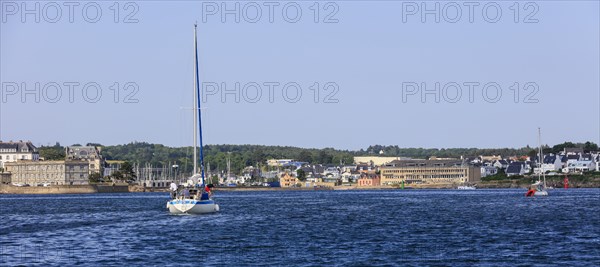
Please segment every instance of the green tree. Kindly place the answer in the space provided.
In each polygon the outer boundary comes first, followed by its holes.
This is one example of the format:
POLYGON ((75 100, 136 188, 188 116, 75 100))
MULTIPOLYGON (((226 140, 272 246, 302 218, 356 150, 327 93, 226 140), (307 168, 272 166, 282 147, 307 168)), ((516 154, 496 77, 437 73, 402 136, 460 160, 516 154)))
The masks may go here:
POLYGON ((534 150, 530 150, 527 155, 532 159, 533 159, 536 155, 537 157, 538 151, 534 150))
POLYGON ((331 164, 333 159, 333 158, 327 151, 323 150, 321 150, 318 155, 318 159, 316 160, 320 163, 325 164, 331 164))
POLYGON ((131 181, 136 180, 137 177, 134 171, 133 172, 133 167, 130 162, 127 161, 120 165, 119 171, 126 180, 131 181))
POLYGON ((101 174, 99 173, 91 173, 88 179, 90 183, 96 183, 103 182, 103 178, 101 174))
POLYGON ((65 151, 63 147, 59 146, 55 146, 47 147, 43 146, 39 148, 39 152, 40 156, 46 160, 64 160, 66 155, 65 156, 65 151))
POLYGON ((306 172, 302 169, 297 169, 296 172, 297 174, 297 178, 301 181, 306 181, 306 172))
POLYGON ((114 180, 121 181, 122 181, 124 177, 122 173, 119 171, 114 171, 111 176, 114 180))
POLYGON ((86 146, 100 147, 103 146, 99 143, 87 143, 86 146))
POLYGON ((208 182, 214 185, 218 185, 219 184, 219 180, 218 176, 214 175, 216 176, 212 176, 209 180, 211 182, 208 182))
POLYGON ((554 153, 558 153, 564 150, 564 148, 573 148, 577 147, 574 143, 570 142, 565 142, 561 144, 558 144, 552 147, 552 152, 554 153))
POLYGON ((307 150, 302 150, 299 154, 297 160, 301 162, 309 162, 309 163, 313 162, 313 157, 312 153, 311 153, 307 150))
POLYGON ((584 150, 589 151, 598 151, 598 145, 592 142, 588 141, 584 144, 583 148, 584 150))

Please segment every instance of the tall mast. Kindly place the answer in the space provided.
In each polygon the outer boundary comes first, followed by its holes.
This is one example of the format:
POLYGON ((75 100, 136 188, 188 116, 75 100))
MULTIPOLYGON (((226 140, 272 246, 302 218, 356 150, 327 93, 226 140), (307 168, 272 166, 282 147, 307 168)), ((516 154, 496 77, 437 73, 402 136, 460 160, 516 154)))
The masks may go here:
POLYGON ((197 54, 197 50, 196 23, 194 26, 194 51, 195 55, 194 76, 194 104, 192 109, 193 111, 193 121, 194 119, 193 128, 193 171, 192 176, 197 175, 197 140, 198 132, 197 134, 198 124, 197 126, 198 118, 198 114, 196 110, 198 106, 197 99, 198 99, 197 92, 196 87, 197 89, 198 76, 197 78, 198 73, 197 54))
POLYGON ((205 184, 205 175, 204 171, 203 152, 202 132, 201 113, 200 103, 201 104, 200 98, 200 94, 198 62, 197 36, 197 23, 194 26, 194 37, 195 59, 195 76, 196 78, 195 83, 196 89, 195 87, 196 101, 195 99, 197 105, 194 107, 197 109, 197 113, 199 137, 200 159, 200 166, 201 172, 202 184, 205 184))
POLYGON ((540 173, 538 173, 538 181, 539 181, 543 171, 542 169, 542 165, 544 161, 544 160, 542 157, 542 135, 540 127, 538 127, 538 162, 540 169, 540 173))
MULTIPOLYGON (((541 130, 538 126, 538 138, 540 145, 540 155, 544 156, 543 155, 541 144, 541 130)), ((540 169, 542 172, 543 178, 544 188, 546 187, 545 172, 543 170, 542 165, 541 167, 540 165, 540 169)), ((543 165, 543 159, 541 159, 540 163, 543 165)))
POLYGON ((227 181, 230 177, 230 167, 231 163, 230 162, 230 156, 231 152, 228 152, 227 163, 227 181))

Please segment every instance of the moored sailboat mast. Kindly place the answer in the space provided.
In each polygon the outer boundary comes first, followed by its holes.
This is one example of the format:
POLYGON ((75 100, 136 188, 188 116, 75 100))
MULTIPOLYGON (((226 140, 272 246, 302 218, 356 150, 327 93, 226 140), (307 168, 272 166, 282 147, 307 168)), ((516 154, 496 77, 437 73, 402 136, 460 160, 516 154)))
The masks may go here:
MULTIPOLYGON (((203 156, 203 147, 202 132, 201 111, 200 104, 201 106, 200 91, 199 73, 198 62, 197 34, 197 24, 194 24, 194 41, 195 63, 195 82, 194 80, 195 88, 195 104, 194 108, 198 110, 194 113, 194 117, 198 117, 197 118, 198 125, 194 127, 194 141, 199 136, 200 161, 200 165, 202 184, 205 184, 205 178, 203 156), (195 132, 198 131, 198 133, 195 132)), ((196 151, 194 151, 194 172, 197 173, 197 168, 196 166, 197 162, 196 155, 196 151)), ((196 149, 196 141, 193 148, 196 149)))

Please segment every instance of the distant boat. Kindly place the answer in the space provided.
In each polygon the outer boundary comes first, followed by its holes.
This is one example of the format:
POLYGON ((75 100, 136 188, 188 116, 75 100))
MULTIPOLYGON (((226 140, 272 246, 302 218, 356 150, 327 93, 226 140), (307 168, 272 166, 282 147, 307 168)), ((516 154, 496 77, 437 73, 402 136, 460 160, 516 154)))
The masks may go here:
POLYGON ((541 131, 539 127, 538 129, 538 133, 539 155, 538 164, 539 168, 538 177, 538 181, 533 184, 529 187, 529 189, 525 195, 528 197, 537 196, 548 196, 548 193, 546 184, 545 173, 543 170, 543 154, 541 144, 541 131), (543 175, 543 180, 541 179, 540 175, 543 175))
POLYGON ((205 177, 203 157, 202 135, 201 120, 200 95, 198 69, 197 34, 197 25, 194 25, 194 39, 195 61, 195 69, 194 108, 194 156, 193 154, 194 164, 193 171, 194 175, 189 179, 187 183, 172 199, 167 202, 167 208, 171 214, 201 214, 214 213, 219 211, 219 205, 213 200, 210 187, 205 184, 205 177), (199 135, 200 163, 201 174, 197 175, 197 159, 198 137, 199 135))
POLYGON ((461 185, 463 186, 458 186, 457 189, 460 190, 475 190, 476 188, 475 186, 465 185, 461 185))

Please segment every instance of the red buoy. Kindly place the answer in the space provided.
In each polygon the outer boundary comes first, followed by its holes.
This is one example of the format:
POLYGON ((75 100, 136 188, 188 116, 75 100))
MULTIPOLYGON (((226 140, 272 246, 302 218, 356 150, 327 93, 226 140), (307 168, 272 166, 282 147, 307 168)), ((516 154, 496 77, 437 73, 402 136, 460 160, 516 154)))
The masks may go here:
POLYGON ((564 189, 568 189, 568 181, 569 183, 568 177, 569 176, 565 175, 564 182, 564 189))

